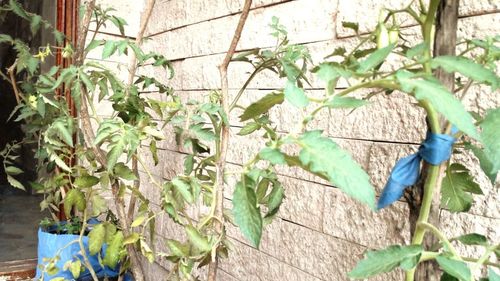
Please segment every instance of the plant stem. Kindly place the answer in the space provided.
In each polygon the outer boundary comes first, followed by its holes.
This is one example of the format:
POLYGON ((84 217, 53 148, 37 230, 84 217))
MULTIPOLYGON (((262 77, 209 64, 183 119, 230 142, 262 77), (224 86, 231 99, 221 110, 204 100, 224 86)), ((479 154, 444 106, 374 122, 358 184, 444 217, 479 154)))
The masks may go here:
MULTIPOLYGON (((426 230, 427 229, 421 226, 428 222, 437 185, 440 178, 441 170, 441 166, 429 165, 427 177, 423 189, 424 194, 416 226, 415 232, 412 239, 412 244, 422 245, 426 230)), ((426 19, 422 28, 424 42, 427 46, 424 56, 424 64, 423 66, 426 73, 432 74, 432 69, 430 63, 431 58, 432 30, 440 0, 431 0, 429 6, 426 19)), ((421 101, 420 104, 425 110, 427 114, 427 118, 431 131, 435 133, 440 133, 441 129, 439 115, 428 101, 421 101)), ((415 275, 416 267, 406 272, 406 281, 414 281, 415 275)))
POLYGON ((426 222, 421 222, 416 226, 423 228, 432 232, 447 248, 450 253, 455 257, 461 259, 458 253, 455 249, 451 243, 442 232, 441 232, 434 226, 433 225, 426 222))
MULTIPOLYGON (((136 37, 135 44, 139 47, 141 46, 145 31, 153 10, 156 0, 148 0, 145 8, 141 15, 141 19, 140 28, 138 32, 136 37)), ((131 52, 130 57, 128 68, 129 74, 127 84, 127 88, 129 88, 133 85, 133 81, 137 68, 137 60, 135 52, 131 52)), ((132 170, 136 177, 134 181, 133 185, 136 190, 140 190, 140 180, 138 168, 138 156, 136 151, 132 158, 132 170)), ((130 198, 129 203, 127 215, 130 219, 134 216, 136 201, 136 197, 132 194, 130 198)))
MULTIPOLYGON (((213 200, 215 200, 215 217, 219 218, 215 223, 216 231, 223 236, 224 228, 223 203, 224 195, 224 177, 226 160, 226 156, 229 140, 229 125, 221 121, 220 144, 220 148, 216 162, 216 180, 214 185, 213 200)), ((228 98, 228 83, 227 72, 229 64, 234 54, 242 32, 250 11, 252 0, 245 0, 244 6, 236 29, 229 48, 223 61, 219 68, 221 79, 221 101, 222 109, 225 114, 229 115, 230 109, 228 98)), ((215 258, 210 262, 207 280, 210 281, 215 281, 216 279, 218 263, 218 256, 216 252, 215 258)))

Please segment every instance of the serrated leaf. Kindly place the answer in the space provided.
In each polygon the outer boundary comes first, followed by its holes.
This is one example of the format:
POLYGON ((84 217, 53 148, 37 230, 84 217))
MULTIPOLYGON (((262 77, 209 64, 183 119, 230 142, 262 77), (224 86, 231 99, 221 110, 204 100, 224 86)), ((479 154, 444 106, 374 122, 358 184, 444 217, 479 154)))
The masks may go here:
POLYGON ((383 62, 392 51, 393 50, 395 46, 393 43, 388 46, 377 50, 371 54, 364 60, 359 63, 359 66, 356 72, 361 74, 366 72, 374 68, 383 62))
POLYGON ((189 255, 189 246, 181 243, 178 241, 170 239, 167 239, 167 245, 172 255, 180 257, 184 257, 189 255))
POLYGON ((101 196, 96 194, 93 194, 91 198, 92 210, 92 214, 95 218, 96 217, 107 210, 107 203, 105 199, 101 196))
POLYGON ((90 231, 88 235, 89 239, 89 250, 91 255, 95 255, 99 252, 100 252, 103 245, 105 241, 106 231, 104 224, 101 223, 94 226, 92 230, 90 231))
POLYGON ((334 97, 328 100, 328 101, 324 104, 330 108, 357 108, 368 104, 368 102, 364 100, 360 100, 355 98, 349 97, 334 96, 334 97))
POLYGON ((469 234, 463 235, 456 238, 453 240, 457 240, 461 242, 462 244, 467 245, 480 245, 484 246, 488 245, 488 241, 486 237, 483 235, 475 233, 471 233, 469 234))
POLYGON ((488 174, 496 174, 500 169, 500 118, 500 107, 492 110, 488 111, 483 121, 480 125, 482 129, 481 137, 484 145, 484 152, 492 164, 492 167, 488 174))
POLYGON ((357 200, 368 205, 370 208, 375 209, 375 192, 370 182, 369 177, 366 173, 352 158, 347 152, 342 149, 334 142, 330 139, 321 135, 321 131, 308 131, 301 136, 298 143, 302 148, 299 155, 299 158, 304 167, 308 167, 311 172, 316 173, 324 174, 332 184, 339 188, 347 194, 357 200))
POLYGON ((233 195, 233 207, 232 212, 234 216, 235 222, 239 227, 244 236, 251 241, 254 246, 258 248, 259 247, 262 234, 263 222, 260 210, 257 206, 256 194, 254 190, 244 185, 240 181, 236 185, 233 195))
POLYGON ((28 15, 21 5, 15 0, 9 0, 9 5, 13 12, 20 17, 25 19, 28 20, 29 20, 29 16, 28 15))
POLYGON ((481 83, 485 83, 491 86, 492 90, 495 91, 498 87, 499 83, 499 78, 494 72, 475 62, 469 59, 464 57, 448 56, 440 56, 432 59, 431 64, 432 68, 436 68, 440 67, 447 72, 458 72, 463 75, 473 80, 481 83))
POLYGON ((116 164, 114 168, 114 174, 119 177, 126 180, 133 180, 137 179, 137 178, 133 171, 127 166, 124 163, 120 162, 116 164))
POLYGON ((467 145, 464 147, 471 150, 478 159, 482 170, 491 182, 493 185, 495 182, 497 177, 498 171, 494 171, 493 166, 493 164, 489 158, 485 153, 484 150, 474 145, 467 145))
POLYGON ((382 250, 374 251, 369 251, 365 254, 365 258, 359 262, 356 266, 348 275, 350 278, 359 279, 368 278, 383 273, 390 272, 406 260, 411 259, 418 260, 423 250, 420 245, 402 246, 394 245, 382 250))
POLYGON ((255 118, 263 114, 268 112, 273 106, 283 103, 284 99, 284 93, 270 93, 265 96, 256 102, 247 107, 244 112, 240 117, 240 121, 246 121, 250 119, 255 118))
POLYGON ((445 117, 450 122, 463 132, 471 137, 479 140, 480 138, 474 125, 473 118, 465 109, 461 102, 454 97, 444 86, 437 81, 433 81, 422 79, 414 79, 414 75, 406 71, 397 71, 396 77, 400 84, 403 91, 409 93, 414 93, 417 100, 425 100, 431 103, 434 108, 445 117))
POLYGON ((74 207, 79 211, 83 212, 86 206, 86 203, 85 196, 82 191, 73 188, 68 191, 64 200, 64 210, 66 217, 70 217, 71 213, 71 211, 74 207))
POLYGON ((464 212, 469 210, 472 204, 472 196, 467 192, 478 194, 483 194, 478 184, 473 181, 473 178, 465 167, 459 164, 455 163, 448 167, 446 174, 443 180, 441 192, 442 193, 441 202, 442 207, 446 208, 452 212, 464 212))
POLYGON ((194 246, 198 249, 203 252, 207 252, 211 251, 212 247, 207 238, 201 235, 197 229, 193 227, 188 225, 185 229, 188 236, 188 238, 194 246))
POLYGON ((171 182, 176 189, 186 201, 186 202, 190 203, 190 204, 194 202, 194 198, 192 192, 191 194, 191 190, 190 185, 181 179, 177 177, 176 176, 171 182))
POLYGON ((106 59, 110 57, 116 51, 117 47, 117 42, 111 40, 107 40, 104 45, 102 55, 102 59, 106 59))
POLYGON ((122 139, 117 142, 117 143, 113 145, 109 152, 107 153, 108 165, 107 170, 108 168, 108 172, 111 172, 116 164, 118 159, 123 152, 124 146, 125 148, 124 140, 122 139))
POLYGON ((81 188, 88 188, 93 186, 99 183, 100 181, 100 179, 94 176, 86 175, 82 175, 84 176, 77 177, 74 182, 74 185, 81 188))
POLYGON ((455 260, 442 256, 438 256, 437 255, 436 260, 441 268, 442 269, 450 275, 462 281, 470 281, 471 279, 471 274, 470 270, 464 262, 455 260))
POLYGON ((287 83, 284 90, 284 96, 286 100, 296 107, 301 108, 305 107, 309 104, 309 100, 305 94, 304 90, 301 88, 297 87, 295 83, 291 81, 287 81, 287 83))
POLYGON ((120 259, 120 253, 123 247, 123 243, 124 239, 123 233, 121 231, 117 231, 119 232, 116 232, 108 246, 106 250, 105 255, 103 260, 103 264, 108 266, 111 268, 115 268, 118 263, 120 259))
POLYGON ((270 193, 267 200, 268 204, 267 203, 268 209, 268 213, 266 217, 276 214, 279 209, 284 198, 284 190, 281 184, 274 184, 273 188, 270 193))
POLYGON ((259 156, 261 159, 269 161, 271 164, 275 165, 282 164, 286 164, 285 158, 283 154, 279 149, 275 148, 265 147, 259 152, 259 156))
POLYGON ((198 139, 210 142, 215 140, 217 138, 214 132, 211 130, 207 128, 203 128, 203 125, 201 124, 198 124, 190 126, 190 130, 198 139))
POLYGON ((320 79, 325 82, 329 82, 334 80, 340 77, 348 78, 352 76, 352 74, 341 65, 337 63, 329 62, 327 63, 322 63, 314 70, 320 79))

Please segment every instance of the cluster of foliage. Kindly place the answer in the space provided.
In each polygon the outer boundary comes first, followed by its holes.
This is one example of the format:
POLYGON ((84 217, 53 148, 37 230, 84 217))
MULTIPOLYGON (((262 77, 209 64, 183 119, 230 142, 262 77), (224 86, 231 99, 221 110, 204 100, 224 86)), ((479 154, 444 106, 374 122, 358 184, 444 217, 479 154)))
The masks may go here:
MULTIPOLYGON (((373 96, 382 95, 391 99, 393 91, 400 91, 412 96, 427 113, 431 129, 435 133, 450 133, 451 124, 440 128, 438 115, 461 130, 455 136, 459 141, 455 146, 472 151, 481 161, 481 167, 493 183, 500 167, 500 150, 499 145, 500 109, 492 109, 485 116, 467 112, 461 102, 434 77, 432 71, 436 69, 461 73, 461 78, 456 80, 459 96, 463 97, 473 84, 485 84, 496 90, 500 82, 495 72, 499 56, 498 37, 470 40, 461 43, 467 48, 458 56, 431 57, 432 29, 437 1, 432 0, 428 8, 421 4, 419 14, 410 6, 403 10, 389 11, 373 33, 360 35, 356 24, 344 23, 358 34, 360 42, 353 50, 338 48, 320 64, 314 65, 306 47, 289 44, 285 29, 275 17, 270 26, 278 44, 273 49, 257 49, 234 56, 233 63, 249 63, 254 69, 226 110, 221 104, 222 92, 215 90, 202 99, 185 101, 154 77, 139 75, 132 85, 123 82, 114 70, 95 60, 90 60, 64 68, 55 67, 43 72, 41 66, 45 57, 61 51, 62 56, 72 56, 76 48, 67 41, 64 47, 46 46, 34 55, 25 43, 5 35, 0 35, 0 42, 12 45, 18 54, 14 69, 21 82, 4 75, 12 84, 21 100, 12 116, 24 124, 26 139, 22 142, 36 145, 36 158, 43 175, 32 187, 46 195, 41 207, 57 212, 63 202, 66 217, 80 217, 82 231, 88 218, 109 215, 89 232, 90 254, 97 254, 106 243, 107 248, 103 263, 112 267, 118 263, 129 264, 130 246, 151 261, 158 257, 167 259, 173 263, 170 280, 199 280, 192 272, 217 258, 227 256, 231 246, 226 234, 224 222, 234 223, 254 246, 259 247, 263 229, 277 214, 285 194, 276 167, 282 165, 300 168, 326 180, 353 198, 376 210, 375 192, 366 173, 347 152, 313 125, 318 113, 326 110, 355 109, 367 105, 373 96), (218 182, 216 168, 223 152, 223 127, 230 126, 229 116, 240 111, 239 120, 245 124, 237 135, 260 134, 266 144, 234 174, 237 178, 232 197, 232 210, 216 215, 218 182), (154 163, 158 163, 157 142, 163 138, 163 126, 172 126, 177 142, 187 153, 184 160, 184 171, 168 180, 158 181, 137 151, 142 144, 149 147, 154 163), (167 239, 168 253, 155 252, 151 245, 155 238, 155 220, 160 212, 166 212, 173 222, 183 227, 188 241, 167 239), (240 100, 251 81, 262 71, 274 72, 284 82, 282 90, 272 92, 247 105, 241 105, 240 100), (288 133, 278 132, 269 112, 286 103, 292 105, 303 118, 296 129, 288 133), (134 159, 141 165, 151 183, 161 191, 161 211, 155 211, 147 197, 133 181, 137 180, 137 171, 129 166, 134 159), (412 46, 399 29, 397 19, 400 14, 410 14, 422 27, 424 42, 412 46), (111 192, 119 204, 128 196, 139 199, 138 207, 129 217, 121 215, 114 219, 104 197, 111 192), (312 97, 306 90, 310 76, 315 76, 326 84, 322 97, 312 97), (77 109, 77 117, 72 116, 63 93, 70 92, 77 109), (96 109, 97 103, 107 103, 113 110, 104 118, 96 109), (361 99, 347 96, 363 88, 375 90, 361 99), (157 91, 164 95, 161 102, 144 93, 145 89, 157 91), (98 124, 95 136, 88 132, 90 120, 98 124), (189 212, 193 208, 209 210, 194 217, 189 212), (388 57, 398 57, 397 65, 387 66, 388 57), (337 90, 339 82, 346 82, 349 87, 337 90)), ((436 249, 423 249, 421 239, 410 246, 394 245, 379 251, 370 252, 348 276, 363 279, 400 267, 408 271, 407 280, 413 280, 412 272, 421 261, 436 260, 444 271, 445 280, 472 280, 470 261, 475 268, 486 264, 491 254, 499 254, 498 244, 490 244, 483 235, 474 234, 448 239, 435 227, 421 219, 414 236, 422 236, 428 229, 442 241, 436 249), (459 256, 450 241, 486 247, 485 255, 477 260, 459 256)), ((449 162, 442 190, 442 206, 453 212, 468 211, 472 204, 472 194, 482 194, 466 166, 449 162)), ((140 66, 148 64, 174 74, 169 61, 157 53, 144 53, 133 41, 96 39, 95 32, 84 52, 101 53, 101 60, 134 52, 140 66)), ((14 177, 22 172, 15 164, 20 143, 7 146, 1 154, 12 186, 23 187, 14 177)), ((111 23, 124 33, 125 19, 110 15, 111 10, 98 7, 92 12, 96 29, 111 23)), ((24 11, 14 0, 1 9, 13 12, 31 22, 34 33, 40 25, 50 28, 40 17, 24 11)), ((490 268, 489 281, 499 277, 490 268)), ((65 41, 57 32, 59 46, 65 41)), ((74 261, 84 267, 85 261, 74 261)))

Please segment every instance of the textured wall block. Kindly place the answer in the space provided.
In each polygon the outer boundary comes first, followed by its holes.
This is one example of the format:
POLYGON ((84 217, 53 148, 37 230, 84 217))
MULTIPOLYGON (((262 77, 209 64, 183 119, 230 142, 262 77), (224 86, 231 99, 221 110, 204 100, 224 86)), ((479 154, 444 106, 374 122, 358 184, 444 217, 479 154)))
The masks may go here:
POLYGON ((410 237, 408 219, 409 212, 405 203, 397 203, 388 208, 375 212, 365 205, 357 202, 349 197, 338 189, 330 188, 326 188, 325 193, 324 210, 323 215, 324 219, 323 230, 326 234, 369 247, 378 248, 384 248, 393 244, 402 244, 409 243, 410 237))
MULTIPOLYGON (((290 41, 294 43, 303 43, 331 39, 335 36, 333 14, 336 10, 336 4, 329 0, 317 0, 317 5, 311 5, 310 1, 299 0, 289 2, 263 9, 258 9, 251 12, 237 49, 242 50, 260 47, 270 47, 274 45, 274 38, 269 34, 271 30, 267 27, 273 16, 279 17, 283 25, 287 26, 290 41), (315 17, 304 16, 312 13, 315 17)), ((195 56, 223 53, 228 47, 240 15, 235 15, 202 22, 195 25, 191 25, 154 36, 155 40, 161 44, 166 43, 169 47, 163 54, 172 59, 188 58, 195 56)))

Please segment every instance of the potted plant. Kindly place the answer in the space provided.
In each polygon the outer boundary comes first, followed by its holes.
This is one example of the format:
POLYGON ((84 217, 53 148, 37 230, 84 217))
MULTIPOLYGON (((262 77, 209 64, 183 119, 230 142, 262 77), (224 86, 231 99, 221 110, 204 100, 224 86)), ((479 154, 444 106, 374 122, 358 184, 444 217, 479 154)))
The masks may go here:
MULTIPOLYGON (((25 139, 20 143, 12 144, 11 148, 27 145, 33 145, 40 177, 32 186, 36 191, 45 194, 40 207, 50 210, 52 218, 42 222, 39 232, 39 240, 37 278, 44 280, 80 279, 85 280, 119 276, 130 267, 137 280, 143 280, 137 256, 139 252, 150 260, 154 257, 143 232, 134 233, 131 228, 140 225, 144 214, 149 214, 148 202, 130 182, 136 180, 136 174, 127 164, 135 154, 141 141, 153 142, 163 138, 148 110, 152 109, 160 113, 163 105, 159 101, 141 96, 140 89, 155 85, 163 94, 170 89, 152 78, 134 75, 137 64, 151 64, 155 67, 169 68, 169 62, 161 56, 151 53, 145 54, 139 47, 140 43, 125 39, 119 41, 96 39, 96 31, 88 44, 84 44, 90 23, 95 25, 97 30, 107 24, 115 25, 123 35, 126 23, 124 19, 111 15, 112 9, 104 9, 95 5, 95 1, 87 2, 80 27, 80 36, 77 42, 71 42, 38 15, 25 11, 17 1, 13 0, 1 8, 14 13, 30 23, 33 34, 42 28, 52 31, 58 45, 38 47, 34 53, 26 43, 5 34, 0 35, 0 44, 10 44, 16 52, 16 60, 2 76, 11 83, 18 104, 11 117, 24 124, 25 139), (123 82, 113 70, 98 62, 85 59, 88 52, 102 50, 102 58, 106 59, 113 55, 134 55, 137 59, 130 63, 131 82, 123 82), (71 62, 68 67, 52 66, 47 70, 42 66, 46 61, 46 57, 60 55, 71 62), (112 116, 104 118, 97 113, 94 105, 108 99, 115 110, 112 116), (124 196, 135 193, 129 212, 125 213, 124 196), (111 193, 116 212, 112 213, 103 195, 111 193), (95 136, 90 121, 96 121, 99 127, 95 136), (139 202, 139 213, 134 206, 137 197, 139 202)), ((16 149, 5 149, 2 154, 11 185, 20 188, 25 188, 15 177, 22 171, 10 160, 15 158, 16 149)), ((149 219, 144 225, 155 222, 149 219)))

